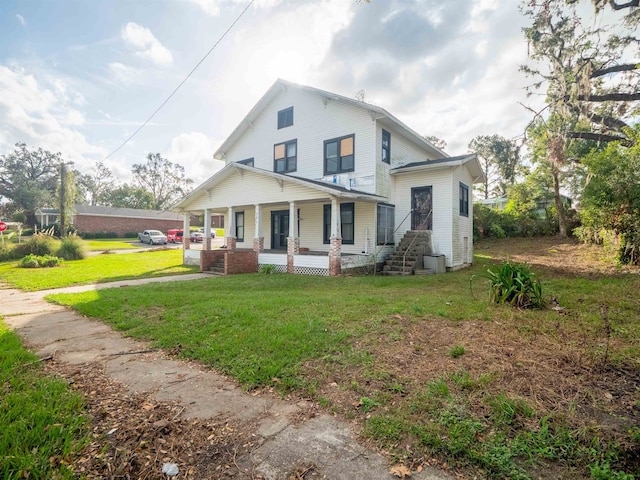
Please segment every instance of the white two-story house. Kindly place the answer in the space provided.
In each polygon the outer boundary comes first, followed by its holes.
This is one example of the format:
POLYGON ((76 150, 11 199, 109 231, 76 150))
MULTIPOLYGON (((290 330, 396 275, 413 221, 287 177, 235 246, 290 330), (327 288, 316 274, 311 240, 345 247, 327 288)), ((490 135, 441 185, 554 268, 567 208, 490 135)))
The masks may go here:
MULTIPOLYGON (((188 230, 190 214, 204 214, 206 232, 211 214, 224 214, 226 273, 255 270, 260 265, 274 265, 277 271, 333 275, 358 267, 380 265, 408 231, 422 230, 430 232, 432 253, 444 256, 448 270, 472 263, 473 184, 482 181, 482 171, 475 155, 449 156, 382 108, 315 88, 278 80, 263 96, 215 153, 213 157, 227 162, 224 167, 174 206, 173 210, 185 214, 184 229, 188 230)), ((185 262, 206 265, 213 257, 210 238, 205 238, 203 250, 191 250, 185 235, 185 262)))

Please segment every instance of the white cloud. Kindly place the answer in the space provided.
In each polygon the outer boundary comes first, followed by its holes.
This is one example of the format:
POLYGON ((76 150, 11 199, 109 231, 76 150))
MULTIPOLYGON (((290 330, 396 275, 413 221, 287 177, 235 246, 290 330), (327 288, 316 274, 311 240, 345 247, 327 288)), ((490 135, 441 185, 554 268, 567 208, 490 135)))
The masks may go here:
POLYGON ((194 180, 196 185, 201 183, 219 170, 224 166, 224 162, 213 159, 214 148, 212 143, 204 133, 198 132, 190 132, 181 134, 172 139, 170 147, 165 156, 169 161, 179 164, 185 167, 186 175, 194 180))
POLYGON ((13 150, 15 143, 24 142, 31 148, 39 147, 52 152, 61 152, 66 160, 74 161, 77 167, 82 170, 89 168, 91 164, 105 154, 104 149, 89 143, 83 134, 76 129, 86 124, 83 113, 73 107, 77 95, 66 93, 72 90, 61 79, 48 76, 41 80, 19 68, 9 68, 0 64, 0 153, 5 153, 13 150))
POLYGON ((160 66, 169 65, 173 62, 173 58, 171 52, 159 42, 153 34, 150 29, 137 24, 133 22, 128 22, 122 29, 121 36, 124 41, 137 50, 136 54, 151 61, 160 66))
POLYGON ((23 16, 19 14, 16 14, 16 15, 17 20, 22 24, 20 25, 25 26, 26 24, 26 22, 23 16))
POLYGON ((220 13, 220 2, 217 0, 191 0, 191 2, 195 4, 203 10, 207 14, 211 16, 218 16, 220 13))
POLYGON ((112 62, 108 64, 108 69, 112 75, 119 83, 127 85, 133 84, 142 81, 139 70, 129 66, 123 64, 119 62, 112 62))

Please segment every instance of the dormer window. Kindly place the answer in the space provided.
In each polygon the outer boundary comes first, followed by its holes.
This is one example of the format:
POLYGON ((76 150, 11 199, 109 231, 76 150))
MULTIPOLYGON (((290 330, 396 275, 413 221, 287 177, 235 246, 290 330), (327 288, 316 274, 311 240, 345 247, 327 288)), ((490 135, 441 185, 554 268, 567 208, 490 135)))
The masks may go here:
POLYGON ((288 108, 278 111, 278 129, 280 129, 294 125, 293 124, 293 106, 288 108))
POLYGON ((242 160, 237 162, 237 163, 249 166, 254 167, 254 158, 247 158, 249 159, 242 160))

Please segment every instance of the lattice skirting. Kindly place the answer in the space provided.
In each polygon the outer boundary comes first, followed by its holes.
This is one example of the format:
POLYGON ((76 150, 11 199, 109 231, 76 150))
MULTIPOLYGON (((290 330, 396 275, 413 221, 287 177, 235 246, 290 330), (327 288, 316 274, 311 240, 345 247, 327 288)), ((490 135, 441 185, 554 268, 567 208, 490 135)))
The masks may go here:
POLYGON ((294 269, 295 274, 311 275, 322 276, 329 276, 329 270, 325 268, 309 267, 295 266, 294 269))

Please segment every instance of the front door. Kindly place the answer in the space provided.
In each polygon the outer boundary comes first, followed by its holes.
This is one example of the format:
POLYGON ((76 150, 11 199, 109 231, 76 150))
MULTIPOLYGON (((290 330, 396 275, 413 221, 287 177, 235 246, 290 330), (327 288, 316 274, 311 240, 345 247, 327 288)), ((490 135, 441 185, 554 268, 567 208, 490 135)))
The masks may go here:
POLYGON ((271 248, 278 250, 282 249, 287 250, 287 240, 289 233, 289 213, 288 209, 283 211, 273 211, 271 214, 271 248))
POLYGON ((432 190, 432 186, 428 186, 426 187, 417 187, 411 189, 411 201, 412 215, 411 230, 432 230, 433 213, 432 190))

